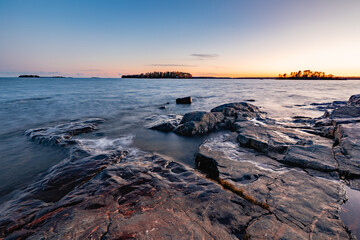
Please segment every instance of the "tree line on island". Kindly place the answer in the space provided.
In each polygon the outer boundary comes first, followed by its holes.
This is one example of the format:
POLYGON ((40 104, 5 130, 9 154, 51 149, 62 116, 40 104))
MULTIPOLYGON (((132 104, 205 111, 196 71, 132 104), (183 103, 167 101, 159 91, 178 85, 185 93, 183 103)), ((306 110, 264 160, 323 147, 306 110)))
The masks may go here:
POLYGON ((278 74, 280 75, 276 78, 279 79, 315 79, 315 80, 319 79, 324 80, 338 79, 342 79, 344 78, 337 77, 332 74, 325 74, 325 72, 314 71, 314 72, 310 70, 303 70, 305 71, 291 72, 289 75, 285 73, 286 74, 278 74))
POLYGON ((122 75, 122 78, 192 78, 192 75, 189 73, 175 71, 173 72, 152 72, 144 73, 133 75, 122 75))

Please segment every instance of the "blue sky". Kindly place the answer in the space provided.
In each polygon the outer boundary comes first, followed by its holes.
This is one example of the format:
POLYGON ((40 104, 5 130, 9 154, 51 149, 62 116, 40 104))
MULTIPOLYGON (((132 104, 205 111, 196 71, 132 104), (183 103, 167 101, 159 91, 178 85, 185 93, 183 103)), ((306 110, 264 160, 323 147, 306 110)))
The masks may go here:
POLYGON ((86 1, 0 0, 0 76, 14 76, 27 73, 47 75, 118 77, 122 74, 128 74, 152 71, 185 71, 201 76, 275 76, 279 73, 308 69, 323 71, 337 75, 353 76, 360 75, 360 1, 350 0, 339 1, 335 0, 224 0, 181 0, 154 1, 126 0, 86 1))

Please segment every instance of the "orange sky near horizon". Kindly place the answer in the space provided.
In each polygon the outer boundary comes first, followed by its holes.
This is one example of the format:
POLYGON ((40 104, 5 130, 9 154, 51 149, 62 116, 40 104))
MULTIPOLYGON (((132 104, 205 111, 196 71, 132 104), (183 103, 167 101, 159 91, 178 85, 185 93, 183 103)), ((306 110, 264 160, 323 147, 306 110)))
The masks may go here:
POLYGON ((289 0, 256 0, 252 1, 238 0, 230 0, 223 2, 214 0, 180 1, 182 2, 160 0, 148 1, 135 0, 129 1, 118 1, 110 0, 105 3, 94 0, 65 1, 62 3, 43 0, 20 1, 10 0, 1 0, 0 5, 0 31, 3 35, 0 39, 0 77, 15 76, 22 74, 35 74, 43 76, 92 77, 120 77, 125 74, 136 74, 157 71, 179 71, 188 72, 195 76, 234 77, 275 77, 280 74, 303 70, 319 71, 338 76, 360 76, 360 1, 314 0, 293 1, 289 0))

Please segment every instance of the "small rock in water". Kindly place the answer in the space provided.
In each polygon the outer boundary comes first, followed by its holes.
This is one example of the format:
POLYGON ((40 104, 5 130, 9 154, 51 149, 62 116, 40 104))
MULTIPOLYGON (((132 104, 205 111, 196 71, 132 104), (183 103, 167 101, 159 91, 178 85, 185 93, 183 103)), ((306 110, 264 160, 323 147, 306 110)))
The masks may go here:
POLYGON ((185 97, 183 98, 177 98, 176 101, 177 104, 191 104, 192 102, 192 97, 185 97))
POLYGON ((244 100, 247 102, 255 102, 255 99, 246 99, 248 100, 244 100))
POLYGON ((164 106, 160 106, 159 109, 167 109, 167 107, 163 105, 164 106))

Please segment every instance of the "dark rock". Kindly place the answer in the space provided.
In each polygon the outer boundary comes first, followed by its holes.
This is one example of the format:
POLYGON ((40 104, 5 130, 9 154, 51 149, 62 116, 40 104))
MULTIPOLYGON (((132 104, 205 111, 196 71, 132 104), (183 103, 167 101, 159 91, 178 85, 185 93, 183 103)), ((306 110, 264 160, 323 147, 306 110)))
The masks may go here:
POLYGON ((226 135, 205 141, 199 148, 199 162, 202 171, 211 175, 214 171, 213 167, 217 166, 220 178, 230 183, 257 201, 266 202, 270 207, 270 213, 254 220, 248 227, 246 232, 253 239, 310 239, 334 239, 349 239, 353 238, 339 217, 339 209, 346 197, 340 182, 334 182, 323 177, 319 178, 297 169, 288 168, 284 165, 251 149, 242 148, 237 144, 236 135, 226 135), (206 163, 210 163, 211 167, 205 167, 206 163))
MULTIPOLYGON (((45 203, 37 197, 41 193, 41 188, 36 188, 41 184, 36 184, 31 188, 39 190, 24 202, 24 198, 16 198, 1 206, 0 229, 0 237, 8 239, 18 238, 37 239, 127 239, 131 238, 142 239, 213 239, 227 239, 244 238, 248 227, 252 221, 269 212, 234 194, 182 165, 157 156, 145 154, 143 155, 132 155, 122 159, 121 163, 103 168, 80 183, 70 192, 55 202, 45 203)), ((70 168, 62 168, 56 175, 75 175, 70 168)), ((58 182, 57 187, 61 186, 62 182, 58 182)))
POLYGON ((177 104, 191 104, 192 102, 192 97, 185 97, 183 98, 177 98, 176 101, 177 104))
POLYGON ((259 108, 251 104, 244 102, 239 102, 237 103, 230 103, 221 105, 212 109, 211 112, 221 112, 223 113, 225 117, 235 117, 236 119, 243 120, 250 120, 250 119, 259 117, 262 118, 264 117, 264 113, 259 110, 259 108))
POLYGON ((334 119, 339 118, 353 118, 360 117, 360 106, 358 107, 359 106, 347 105, 349 106, 344 106, 334 109, 335 110, 331 113, 330 118, 334 119))
POLYGON ((347 103, 348 105, 359 106, 360 106, 360 94, 356 94, 358 95, 352 95, 349 99, 347 103))
POLYGON ((158 108, 163 110, 168 108, 165 106, 161 106, 158 108))
POLYGON ((219 128, 219 124, 224 121, 224 115, 221 113, 217 112, 215 113, 203 112, 197 111, 199 112, 193 112, 185 114, 181 121, 179 126, 174 130, 174 133, 185 136, 202 135, 206 134, 219 128))
POLYGON ((255 102, 257 100, 253 99, 248 99, 244 101, 248 102, 255 102))

